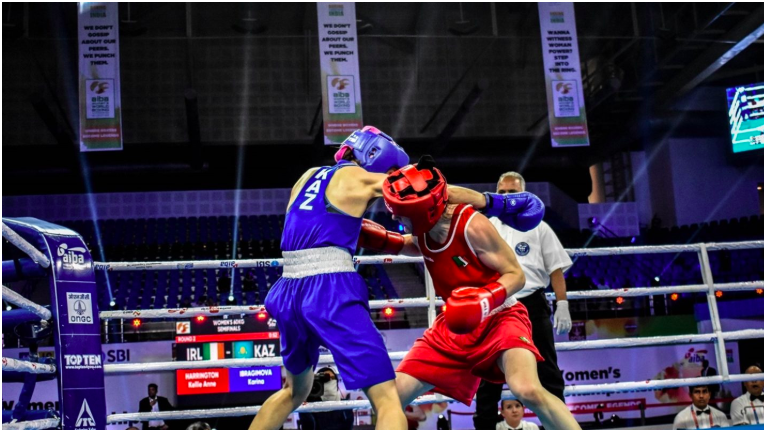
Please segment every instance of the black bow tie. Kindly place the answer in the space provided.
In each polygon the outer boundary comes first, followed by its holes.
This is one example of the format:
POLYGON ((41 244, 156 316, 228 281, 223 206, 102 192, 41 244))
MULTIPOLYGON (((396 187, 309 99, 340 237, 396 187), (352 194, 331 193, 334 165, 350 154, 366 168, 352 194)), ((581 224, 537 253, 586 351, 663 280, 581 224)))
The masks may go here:
POLYGON ((709 409, 705 409, 707 410, 696 410, 696 415, 698 416, 704 414, 711 414, 711 410, 709 409))
POLYGON ((764 395, 762 394, 758 396, 754 395, 750 395, 750 401, 761 400, 759 401, 763 402, 764 395))

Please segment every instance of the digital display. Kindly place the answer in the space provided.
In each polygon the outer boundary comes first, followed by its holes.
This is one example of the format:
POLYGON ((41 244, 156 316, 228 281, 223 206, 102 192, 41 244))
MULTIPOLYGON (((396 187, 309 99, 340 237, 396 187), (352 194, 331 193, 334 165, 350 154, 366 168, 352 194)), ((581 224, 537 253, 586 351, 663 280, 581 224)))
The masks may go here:
POLYGON ((734 153, 763 149, 765 120, 763 116, 765 97, 764 85, 760 83, 736 87, 727 89, 728 110, 732 148, 734 153))
POLYGON ((194 319, 190 321, 177 321, 176 326, 176 342, 174 346, 174 356, 177 361, 210 361, 210 367, 202 369, 185 369, 176 371, 176 387, 179 407, 203 407, 219 405, 223 402, 228 406, 260 404, 282 387, 281 366, 255 367, 220 367, 221 360, 251 358, 272 358, 280 356, 279 333, 274 320, 264 313, 244 317, 214 318, 194 319))

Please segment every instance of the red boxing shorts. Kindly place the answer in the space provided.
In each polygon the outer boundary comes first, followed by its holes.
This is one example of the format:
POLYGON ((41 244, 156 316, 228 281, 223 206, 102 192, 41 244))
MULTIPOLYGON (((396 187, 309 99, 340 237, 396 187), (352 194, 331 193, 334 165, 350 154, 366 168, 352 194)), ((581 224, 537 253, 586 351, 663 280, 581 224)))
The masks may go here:
POLYGON ((526 307, 520 302, 484 320, 479 327, 469 334, 459 335, 452 332, 447 327, 443 313, 437 317, 432 327, 425 331, 423 337, 418 339, 395 371, 404 373, 434 386, 433 391, 443 394, 470 406, 481 379, 496 383, 504 383, 506 378, 496 362, 504 351, 515 348, 527 349, 533 353, 537 361, 544 361, 531 339, 531 325, 526 307))

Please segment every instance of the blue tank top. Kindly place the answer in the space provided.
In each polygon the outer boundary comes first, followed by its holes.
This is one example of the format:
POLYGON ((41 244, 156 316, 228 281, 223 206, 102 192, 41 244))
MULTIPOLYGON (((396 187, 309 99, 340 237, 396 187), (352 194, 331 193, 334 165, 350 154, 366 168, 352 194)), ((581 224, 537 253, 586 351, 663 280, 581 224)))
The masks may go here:
POLYGON ((343 160, 334 166, 320 167, 306 182, 287 212, 281 242, 281 251, 292 251, 333 246, 347 249, 352 256, 355 252, 361 228, 362 218, 353 217, 335 208, 326 198, 326 189, 333 176, 340 168, 355 164, 343 160))

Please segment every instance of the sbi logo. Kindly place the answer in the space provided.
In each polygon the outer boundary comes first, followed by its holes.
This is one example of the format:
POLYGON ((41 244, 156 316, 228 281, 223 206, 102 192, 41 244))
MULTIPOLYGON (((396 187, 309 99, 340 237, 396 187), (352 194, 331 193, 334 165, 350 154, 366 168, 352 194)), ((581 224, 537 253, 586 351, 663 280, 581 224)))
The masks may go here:
POLYGON ((119 349, 117 350, 111 350, 106 352, 106 362, 108 363, 123 362, 127 362, 131 361, 130 356, 130 349, 119 349))
POLYGON ((518 256, 527 256, 530 251, 530 246, 525 242, 520 242, 515 246, 515 251, 518 256))

